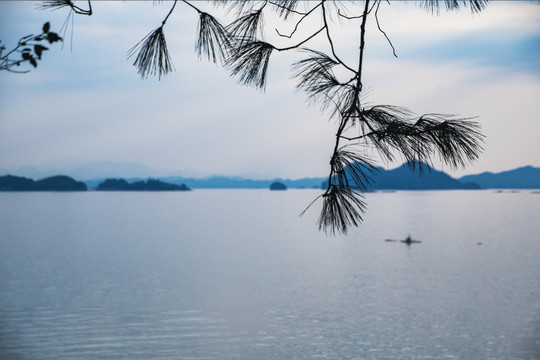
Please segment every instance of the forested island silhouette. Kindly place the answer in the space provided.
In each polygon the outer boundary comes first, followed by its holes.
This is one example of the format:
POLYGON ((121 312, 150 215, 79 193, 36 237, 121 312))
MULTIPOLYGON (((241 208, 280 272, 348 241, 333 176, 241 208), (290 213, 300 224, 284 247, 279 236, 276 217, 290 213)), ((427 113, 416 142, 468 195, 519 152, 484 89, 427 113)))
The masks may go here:
MULTIPOLYGON (((28 178, 9 175, 0 177, 0 191, 87 191, 89 187, 83 182, 77 181, 70 177, 63 175, 53 176, 37 181, 28 178)), ((187 191, 192 190, 184 184, 174 184, 168 183, 155 179, 149 179, 145 181, 138 181, 130 183, 123 179, 106 179, 97 186, 94 190, 99 191, 187 191)))
POLYGON ((180 184, 180 185, 168 183, 155 179, 149 179, 145 181, 137 181, 132 183, 128 183, 125 179, 107 179, 99 184, 95 190, 100 191, 187 191, 192 190, 184 184, 180 184))
POLYGON ((10 175, 0 177, 0 191, 85 191, 88 189, 86 184, 83 182, 77 181, 68 176, 62 175, 52 176, 36 181, 35 180, 23 177, 10 175))

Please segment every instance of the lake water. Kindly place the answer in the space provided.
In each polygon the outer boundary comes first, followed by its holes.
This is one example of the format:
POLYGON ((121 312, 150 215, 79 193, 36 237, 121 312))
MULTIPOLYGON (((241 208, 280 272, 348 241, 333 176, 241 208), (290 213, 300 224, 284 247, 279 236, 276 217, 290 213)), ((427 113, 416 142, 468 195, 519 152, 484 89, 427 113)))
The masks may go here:
POLYGON ((364 223, 346 236, 327 236, 314 225, 319 211, 316 205, 302 217, 297 216, 320 192, 315 190, 291 190, 280 192, 261 190, 199 190, 187 192, 0 193, 0 360, 126 359, 220 359, 360 359, 387 360, 398 359, 531 360, 540 358, 540 194, 527 190, 517 192, 473 191, 438 191, 367 193, 368 209, 364 223), (384 239, 403 239, 409 234, 423 243, 410 246, 384 239))

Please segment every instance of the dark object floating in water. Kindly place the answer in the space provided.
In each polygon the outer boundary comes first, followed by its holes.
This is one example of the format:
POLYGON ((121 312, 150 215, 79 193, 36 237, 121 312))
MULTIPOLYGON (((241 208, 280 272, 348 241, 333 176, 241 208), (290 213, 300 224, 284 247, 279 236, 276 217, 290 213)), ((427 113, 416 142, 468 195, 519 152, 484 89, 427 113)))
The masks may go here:
POLYGON ((401 241, 401 242, 406 244, 409 245, 415 243, 421 243, 421 241, 413 240, 409 234, 406 239, 401 241))
MULTIPOLYGON (((405 240, 400 240, 399 242, 407 244, 408 245, 410 245, 414 243, 421 243, 421 241, 415 240, 412 239, 410 235, 409 234, 405 240)), ((389 242, 398 242, 398 241, 399 240, 387 239, 384 241, 389 242)))

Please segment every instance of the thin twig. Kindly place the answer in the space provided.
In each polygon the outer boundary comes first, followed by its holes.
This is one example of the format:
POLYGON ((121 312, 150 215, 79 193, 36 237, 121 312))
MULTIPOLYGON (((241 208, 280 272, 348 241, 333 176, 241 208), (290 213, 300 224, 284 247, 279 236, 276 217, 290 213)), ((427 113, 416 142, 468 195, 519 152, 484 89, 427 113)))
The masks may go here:
POLYGON ((378 3, 377 4, 377 8, 375 12, 375 17, 377 26, 380 32, 382 32, 392 49, 393 53, 393 54, 396 58, 398 57, 396 53, 395 49, 391 41, 387 35, 385 31, 384 32, 380 26, 378 16, 378 11, 380 6, 380 2, 378 3))
POLYGON ((177 3, 177 0, 174 0, 174 2, 169 12, 165 18, 162 22, 162 26, 163 24, 164 26, 167 21, 169 17, 172 13, 173 12, 175 7, 177 3))
POLYGON ((189 2, 185 0, 182 0, 183 2, 184 3, 199 13, 199 14, 203 12, 198 8, 189 2))
POLYGON ((308 41, 315 37, 316 36, 322 31, 325 29, 324 25, 323 27, 311 35, 307 38, 303 40, 295 45, 283 48, 275 48, 275 50, 280 51, 286 51, 298 48, 308 41))
POLYGON ((278 35, 284 37, 291 38, 293 35, 297 30, 300 23, 306 18, 316 9, 323 4, 322 3, 321 1, 319 4, 312 8, 309 12, 305 13, 299 21, 295 24, 295 28, 294 29, 291 33, 290 35, 286 35, 282 34, 277 30, 279 29, 275 29, 278 35))
POLYGON ((322 16, 324 25, 331 50, 332 53, 336 60, 345 68, 354 73, 356 73, 356 71, 350 67, 345 63, 337 56, 330 32, 329 26, 327 20, 325 7, 323 2, 322 4, 322 16))
POLYGON ((359 19, 363 17, 364 17, 364 15, 354 16, 347 16, 341 13, 340 9, 338 9, 338 15, 346 19, 351 20, 355 19, 359 19))

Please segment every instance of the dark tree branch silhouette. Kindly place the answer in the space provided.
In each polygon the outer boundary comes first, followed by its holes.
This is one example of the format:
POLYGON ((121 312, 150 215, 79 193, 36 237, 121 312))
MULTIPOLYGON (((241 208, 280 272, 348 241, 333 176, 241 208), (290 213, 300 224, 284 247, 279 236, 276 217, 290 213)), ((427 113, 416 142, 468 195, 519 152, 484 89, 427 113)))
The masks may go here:
POLYGON ((19 69, 23 64, 27 63, 31 64, 35 69, 38 65, 38 61, 42 59, 43 52, 50 49, 42 44, 46 43, 53 44, 56 42, 61 42, 62 38, 56 33, 50 31, 50 23, 48 22, 43 25, 41 34, 37 35, 28 35, 21 38, 15 47, 8 51, 5 46, 0 43, 0 71, 7 71, 17 73, 25 73, 31 70, 15 70, 15 68, 19 69))
POLYGON ((91 0, 87 0, 88 8, 86 10, 77 6, 73 1, 69 0, 42 0, 41 5, 40 3, 39 8, 44 9, 51 9, 53 10, 68 7, 77 14, 90 16, 93 13, 92 10, 91 0))
MULTIPOLYGON (((385 38, 396 57, 395 47, 379 21, 381 6, 390 2, 381 0, 347 1, 328 0, 310 1, 288 0, 256 1, 226 0, 209 1, 213 6, 225 6, 228 14, 235 13, 235 19, 228 25, 206 11, 201 10, 201 1, 175 0, 160 26, 149 34, 128 52, 129 57, 135 56, 134 64, 142 78, 152 75, 163 76, 174 70, 162 29, 179 2, 197 12, 199 17, 195 50, 199 57, 222 65, 242 84, 264 91, 267 79, 269 63, 272 53, 296 50, 305 57, 292 64, 293 76, 297 82, 297 88, 305 92, 309 101, 320 105, 337 124, 334 147, 331 155, 327 187, 322 194, 322 209, 318 221, 319 228, 331 233, 346 233, 349 227, 360 224, 366 206, 363 196, 371 181, 370 175, 377 171, 375 164, 366 154, 374 148, 384 160, 393 161, 398 155, 406 160, 410 168, 422 171, 435 155, 451 167, 463 166, 479 157, 483 137, 479 130, 479 124, 472 118, 460 118, 452 115, 430 114, 415 116, 407 108, 391 105, 365 106, 362 77, 366 44, 367 23, 374 18, 378 30, 385 38), (358 33, 357 64, 349 63, 338 52, 336 29, 330 20, 333 15, 356 26, 358 33), (264 16, 272 11, 293 29, 281 32, 278 25, 273 28, 280 39, 291 44, 273 44, 265 39, 264 16), (315 48, 315 39, 326 44, 325 50, 315 48), (354 131, 354 136, 348 134, 354 131)), ((451 11, 467 8, 474 13, 482 11, 490 0, 419 0, 421 8, 437 15, 442 8, 451 11)), ((49 0, 43 2, 42 8, 57 8, 68 7, 77 14, 91 15, 92 9, 90 0, 86 11, 69 0, 49 0)))

